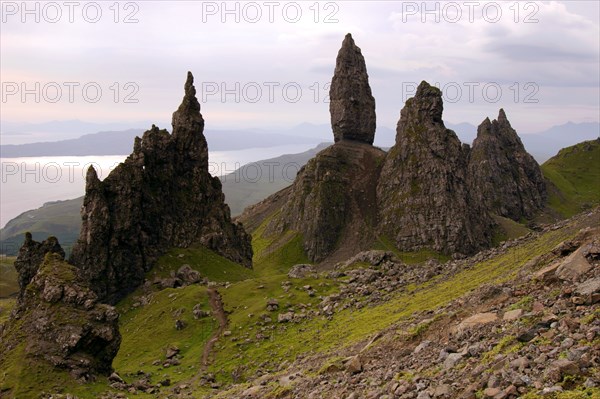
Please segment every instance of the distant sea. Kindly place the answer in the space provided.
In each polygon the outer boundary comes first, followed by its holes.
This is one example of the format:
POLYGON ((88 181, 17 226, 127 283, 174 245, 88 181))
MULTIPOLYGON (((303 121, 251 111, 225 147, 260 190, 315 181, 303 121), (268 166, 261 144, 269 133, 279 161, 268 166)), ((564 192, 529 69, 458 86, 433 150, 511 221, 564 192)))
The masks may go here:
MULTIPOLYGON (((85 194, 85 173, 90 165, 94 165, 100 178, 104 179, 118 164, 126 159, 127 155, 120 156, 86 156, 82 157, 74 156, 18 158, 0 158, 1 167, 0 192, 0 226, 4 227, 10 220, 26 211, 38 208, 47 202, 76 198, 85 194)), ((315 146, 311 144, 298 144, 265 148, 253 148, 235 151, 215 151, 209 153, 209 170, 213 176, 219 176, 230 173, 246 164, 287 154, 293 154, 306 151, 315 146)))

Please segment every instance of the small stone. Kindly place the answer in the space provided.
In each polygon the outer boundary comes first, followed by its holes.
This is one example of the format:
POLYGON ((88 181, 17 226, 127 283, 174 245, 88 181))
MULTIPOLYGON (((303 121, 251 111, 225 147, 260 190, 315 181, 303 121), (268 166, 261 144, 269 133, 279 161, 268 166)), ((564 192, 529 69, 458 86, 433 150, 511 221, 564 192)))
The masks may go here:
POLYGON ((444 368, 446 369, 450 369, 454 367, 461 359, 462 361, 462 355, 458 353, 450 353, 444 362, 444 368))
POLYGON ((306 278, 315 274, 316 272, 313 266, 309 264, 299 264, 292 266, 292 267, 288 273, 288 277, 291 278, 299 279, 306 278))
POLYGON ((500 394, 502 392, 500 388, 486 388, 483 392, 484 397, 489 398, 493 398, 500 394))
POLYGON ((281 323, 285 323, 290 322, 292 321, 294 317, 294 313, 292 312, 287 312, 285 313, 280 313, 278 316, 278 322, 281 323))
POLYGON ((450 398, 451 392, 450 386, 446 384, 442 384, 437 386, 433 394, 434 398, 450 398))
POLYGON ((477 325, 490 323, 496 321, 498 318, 495 313, 480 313, 472 316, 464 320, 458 325, 457 330, 462 331, 470 328, 477 325))
POLYGON ((528 342, 534 339, 537 335, 537 330, 535 329, 530 329, 524 332, 523 332, 517 336, 517 341, 524 343, 528 342))
POLYGON ((112 382, 124 383, 124 380, 115 372, 113 372, 108 378, 109 381, 112 382))
POLYGON ((578 365, 574 362, 567 359, 559 359, 550 364, 545 374, 547 379, 555 383, 562 381, 563 377, 567 375, 576 376, 580 374, 580 369, 578 365))
POLYGON ((521 309, 516 309, 514 310, 508 311, 504 313, 503 318, 504 321, 511 321, 519 319, 522 315, 523 314, 523 310, 521 309))
POLYGON ((168 348, 166 352, 166 357, 167 359, 171 359, 177 355, 179 354, 180 350, 179 348, 175 346, 172 346, 168 348))
POLYGON ((361 372, 363 369, 361 360, 358 354, 354 356, 348 361, 346 365, 346 369, 349 373, 354 374, 361 372))

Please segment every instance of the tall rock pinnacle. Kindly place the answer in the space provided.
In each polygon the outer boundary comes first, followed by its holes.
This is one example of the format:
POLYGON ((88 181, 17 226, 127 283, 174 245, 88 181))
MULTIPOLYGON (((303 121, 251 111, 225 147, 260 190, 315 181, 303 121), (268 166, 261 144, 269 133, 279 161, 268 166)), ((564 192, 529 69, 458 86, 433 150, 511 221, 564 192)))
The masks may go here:
POLYGON ((503 109, 500 109, 497 120, 491 121, 487 118, 479 125, 477 137, 474 141, 469 160, 469 180, 470 190, 476 197, 479 203, 483 203, 490 212, 518 221, 523 218, 532 218, 537 211, 543 208, 546 197, 546 187, 540 167, 534 159, 525 149, 517 133, 511 126, 503 109))
POLYGON ((389 151, 381 172, 377 193, 381 231, 392 240, 401 250, 418 250, 426 248, 446 253, 458 253, 469 254, 488 245, 491 239, 492 221, 481 205, 471 197, 467 184, 467 170, 468 148, 463 146, 453 131, 446 129, 442 120, 443 105, 441 90, 422 81, 415 96, 407 101, 401 113, 397 128, 396 144, 389 151))
POLYGON ((375 103, 369 84, 365 61, 360 49, 355 44, 351 34, 347 34, 337 55, 335 72, 330 87, 330 107, 331 121, 335 142, 345 139, 373 144, 376 126, 375 103))
POLYGON ((348 33, 337 56, 335 72, 330 89, 330 105, 331 121, 336 144, 320 152, 301 169, 289 190, 280 213, 273 218, 264 232, 273 237, 285 236, 286 232, 293 231, 301 236, 304 252, 311 261, 325 261, 330 263, 341 260, 350 252, 368 249, 373 239, 372 227, 376 224, 375 194, 378 174, 386 153, 372 146, 375 132, 375 102, 369 86, 365 62, 360 50, 348 33))
POLYGON ((71 262, 79 268, 101 299, 113 303, 141 284, 145 274, 165 251, 172 247, 188 247, 194 245, 202 245, 237 263, 250 267, 252 256, 250 237, 241 226, 231 221, 229 208, 225 203, 219 178, 211 176, 208 170, 208 147, 203 132, 204 122, 196 95, 192 74, 188 72, 182 103, 173 115, 171 134, 154 126, 140 138, 135 139, 133 153, 104 180, 100 181, 93 170, 88 171, 84 204, 82 208, 82 226, 79 239, 73 250, 71 262))

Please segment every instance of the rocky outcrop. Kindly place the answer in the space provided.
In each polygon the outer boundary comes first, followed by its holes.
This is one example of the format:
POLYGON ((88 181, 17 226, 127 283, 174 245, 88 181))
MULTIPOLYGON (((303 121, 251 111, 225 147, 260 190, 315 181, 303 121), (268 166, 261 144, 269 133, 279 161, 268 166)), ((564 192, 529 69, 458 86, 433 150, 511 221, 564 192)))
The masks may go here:
POLYGON ((70 261, 79 268, 101 299, 113 304, 142 283, 145 274, 168 248, 202 245, 235 262, 251 267, 252 250, 249 236, 240 225, 231 221, 229 207, 225 204, 220 181, 208 173, 208 147, 203 133, 204 122, 196 95, 192 74, 188 72, 183 101, 172 117, 173 134, 154 126, 140 138, 136 138, 133 153, 103 181, 99 180, 93 167, 88 170, 86 182, 86 194, 82 210, 82 226, 79 240, 74 247, 70 261))
POLYGON ((300 233, 303 239, 303 247, 308 257, 313 261, 322 261, 337 250, 348 250, 340 260, 352 255, 357 251, 368 248, 373 238, 372 228, 376 223, 376 202, 375 198, 376 178, 385 155, 383 151, 366 144, 343 140, 321 152, 299 171, 280 213, 268 226, 267 233, 273 235, 281 235, 290 230, 300 233))
POLYGON ((544 207, 546 196, 546 185, 540 167, 534 159, 525 149, 515 130, 511 126, 503 109, 501 109, 497 120, 491 121, 487 118, 481 123, 469 157, 469 188, 476 200, 481 203, 492 213, 518 221, 524 218, 531 218, 544 207))
POLYGON ((337 55, 336 66, 330 89, 330 113, 335 142, 342 140, 353 140, 369 144, 373 144, 376 126, 375 103, 369 84, 365 61, 360 49, 355 44, 351 35, 347 34, 337 55))
POLYGON ((18 274, 18 281, 20 290, 19 294, 19 298, 23 297, 25 289, 37 272, 40 264, 43 262, 44 258, 47 253, 53 253, 64 259, 65 253, 55 237, 50 237, 41 243, 33 240, 30 232, 25 233, 25 241, 19 250, 18 256, 15 261, 14 265, 18 274))
POLYGON ((397 128, 396 142, 389 152, 382 170, 377 189, 377 201, 379 209, 381 230, 402 250, 418 250, 426 248, 447 253, 457 253, 469 254, 490 244, 493 224, 484 207, 470 194, 467 180, 467 163, 469 152, 468 146, 463 146, 453 131, 446 129, 442 120, 443 105, 441 91, 422 81, 415 96, 407 101, 401 113, 397 128))
POLYGON ((300 170, 291 188, 287 191, 286 200, 277 216, 267 225, 266 234, 279 237, 290 231, 301 234, 304 251, 311 261, 331 260, 334 253, 342 260, 362 249, 367 249, 373 238, 373 228, 377 222, 375 193, 377 177, 385 155, 383 151, 372 146, 375 132, 375 104, 368 81, 365 62, 360 50, 348 33, 338 54, 330 92, 330 111, 335 144, 319 153, 300 170))
POLYGON ((23 355, 35 366, 39 360, 55 367, 68 370, 74 377, 86 380, 100 374, 108 375, 112 370, 112 362, 120 346, 121 338, 118 328, 118 314, 115 308, 98 302, 98 297, 78 275, 77 268, 64 262, 64 252, 55 238, 50 238, 42 243, 33 242, 28 234, 15 264, 22 265, 19 275, 23 286, 10 320, 5 326, 0 339, 0 368, 8 367, 8 363, 1 365, 5 361, 10 362, 16 356, 19 362, 24 362, 23 355))

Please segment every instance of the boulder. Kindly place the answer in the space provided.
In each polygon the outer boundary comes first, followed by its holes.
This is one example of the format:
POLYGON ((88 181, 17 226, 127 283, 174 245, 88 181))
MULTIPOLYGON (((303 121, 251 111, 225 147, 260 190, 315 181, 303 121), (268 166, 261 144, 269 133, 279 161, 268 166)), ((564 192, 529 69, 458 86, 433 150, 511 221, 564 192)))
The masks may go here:
POLYGON ((312 265, 308 264, 299 264, 292 266, 292 267, 288 273, 288 277, 291 278, 301 279, 313 276, 316 272, 316 271, 312 265))
POLYGON ((497 321, 498 317, 496 313, 479 313, 469 317, 461 322, 457 327, 457 330, 460 331, 466 330, 472 327, 477 325, 484 324, 497 321))

